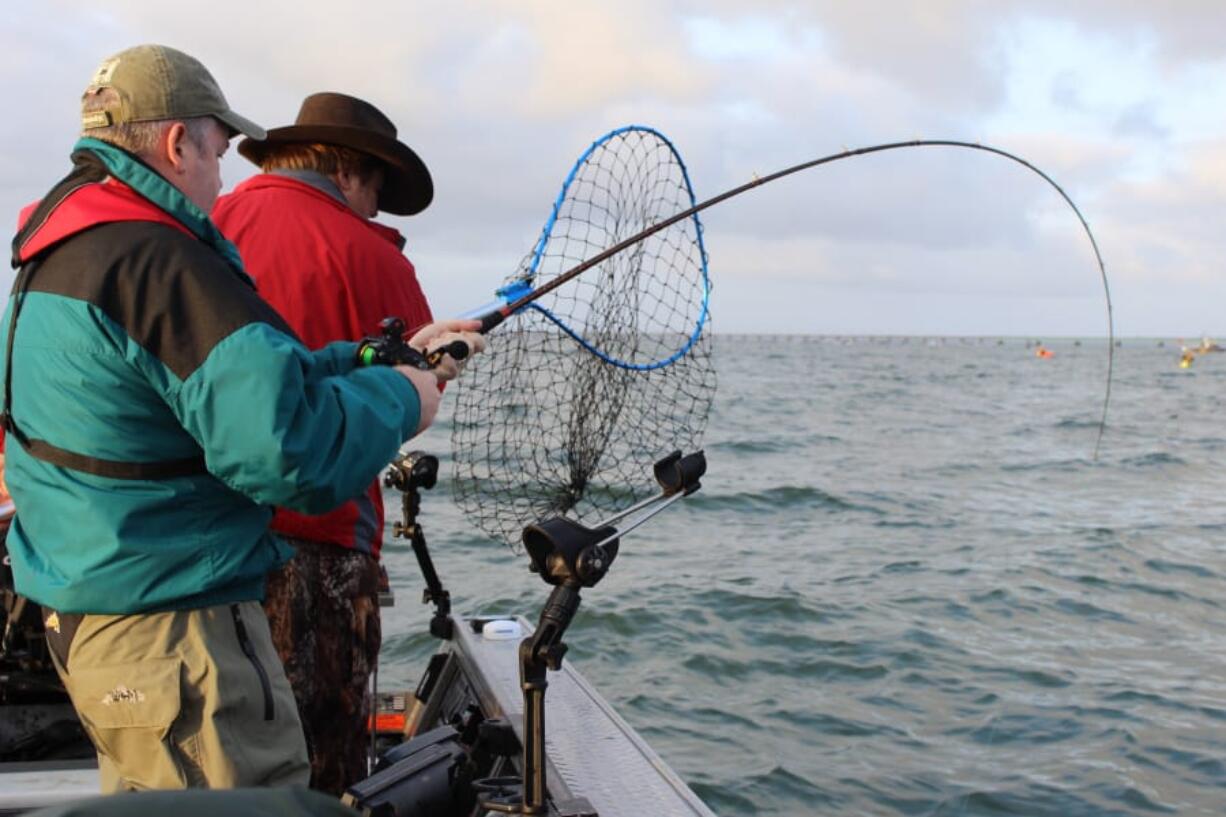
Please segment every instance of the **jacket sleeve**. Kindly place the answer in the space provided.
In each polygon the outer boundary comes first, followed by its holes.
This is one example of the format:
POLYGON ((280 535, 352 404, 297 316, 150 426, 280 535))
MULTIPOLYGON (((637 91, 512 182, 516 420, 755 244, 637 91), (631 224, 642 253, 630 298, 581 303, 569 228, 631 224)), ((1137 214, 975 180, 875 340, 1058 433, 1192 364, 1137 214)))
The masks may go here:
POLYGON ((201 365, 184 380, 171 404, 184 427, 202 447, 209 471, 235 490, 260 503, 279 505, 307 513, 325 512, 361 493, 396 454, 399 445, 415 433, 421 415, 417 392, 405 377, 388 367, 356 368, 353 363, 354 343, 336 343, 312 353, 295 338, 264 322, 252 322, 237 329, 215 345, 201 365))

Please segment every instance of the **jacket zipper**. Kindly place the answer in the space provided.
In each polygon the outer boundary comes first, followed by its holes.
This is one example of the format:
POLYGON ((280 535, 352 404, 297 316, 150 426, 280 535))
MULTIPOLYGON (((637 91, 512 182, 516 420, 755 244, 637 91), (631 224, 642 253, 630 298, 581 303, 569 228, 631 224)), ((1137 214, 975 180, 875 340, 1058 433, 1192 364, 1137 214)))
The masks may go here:
POLYGON ((259 677, 264 699, 264 721, 273 721, 275 713, 271 682, 267 672, 257 657, 254 646, 249 637, 243 621, 237 604, 231 604, 231 610, 240 647, 255 669, 259 677))

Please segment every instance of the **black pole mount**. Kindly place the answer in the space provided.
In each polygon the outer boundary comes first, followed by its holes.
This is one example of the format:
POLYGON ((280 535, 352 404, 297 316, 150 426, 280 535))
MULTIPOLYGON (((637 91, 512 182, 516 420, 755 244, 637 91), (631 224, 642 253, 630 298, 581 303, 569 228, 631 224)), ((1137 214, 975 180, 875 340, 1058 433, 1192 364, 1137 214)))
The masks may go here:
MULTIPOLYGON (((568 647, 562 640, 581 603, 580 589, 593 587, 604 577, 618 554, 620 541, 619 530, 607 522, 590 528, 564 517, 553 517, 524 528, 523 541, 531 560, 531 569, 553 588, 543 608, 535 631, 519 644, 520 684, 523 695, 522 778, 518 783, 503 777, 478 782, 478 789, 487 792, 478 798, 481 807, 494 812, 528 815, 545 814, 548 808, 545 748, 545 697, 548 670, 559 670, 568 647)), ((661 489, 660 494, 612 517, 610 521, 621 519, 633 511, 654 507, 623 530, 633 530, 664 507, 698 490, 707 465, 702 450, 683 457, 679 450, 655 463, 654 472, 661 489)), ((581 810, 575 813, 596 814, 581 810)))
POLYGON ((431 559, 424 534, 417 518, 420 511, 420 490, 433 488, 437 481, 438 458, 419 451, 411 451, 406 453, 400 453, 390 465, 383 483, 402 492, 402 520, 393 523, 393 536, 409 540, 426 583, 422 596, 422 603, 433 603, 435 608, 429 627, 430 634, 447 641, 453 637, 454 625, 450 615, 451 605, 449 593, 442 585, 431 559))

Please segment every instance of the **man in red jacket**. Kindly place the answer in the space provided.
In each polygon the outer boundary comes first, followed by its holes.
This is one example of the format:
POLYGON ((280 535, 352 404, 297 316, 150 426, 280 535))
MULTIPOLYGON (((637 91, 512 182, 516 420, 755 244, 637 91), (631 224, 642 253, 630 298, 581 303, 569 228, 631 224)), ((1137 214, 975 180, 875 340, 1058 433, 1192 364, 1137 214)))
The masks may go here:
MULTIPOLYGON (((380 319, 401 316, 410 329, 431 322, 431 313, 397 231, 370 220, 380 211, 401 215, 413 215, 428 207, 434 193, 429 171, 412 149, 397 140, 394 124, 370 103, 335 92, 307 96, 294 125, 270 130, 265 140, 244 139, 237 151, 264 170, 218 201, 211 218, 238 249, 262 296, 275 307, 311 349, 339 339, 354 340, 376 333, 380 319)), ((311 761, 312 787, 336 794, 366 774, 364 737, 369 714, 366 684, 377 659, 382 634, 378 609, 379 559, 384 517, 380 486, 376 479, 365 494, 322 516, 308 516, 278 508, 272 527, 298 552, 279 572, 271 574, 265 604, 273 636, 297 700, 311 761)))

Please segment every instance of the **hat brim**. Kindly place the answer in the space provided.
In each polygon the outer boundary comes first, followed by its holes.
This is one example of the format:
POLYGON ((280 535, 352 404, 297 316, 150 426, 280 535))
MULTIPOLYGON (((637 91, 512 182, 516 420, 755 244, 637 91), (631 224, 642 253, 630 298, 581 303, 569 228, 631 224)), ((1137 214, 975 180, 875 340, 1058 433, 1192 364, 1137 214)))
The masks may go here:
POLYGON ((231 137, 241 134, 250 139, 264 139, 267 135, 265 129, 248 119, 232 111, 227 111, 213 115, 231 130, 231 137))
POLYGON ((433 185, 431 176, 424 163, 411 148, 395 139, 366 129, 341 126, 317 125, 294 126, 270 129, 262 140, 250 136, 239 144, 238 153, 259 166, 271 149, 279 145, 294 143, 321 143, 347 147, 375 157, 384 163, 386 170, 377 205, 379 210, 396 215, 414 215, 426 209, 433 199, 433 185))

